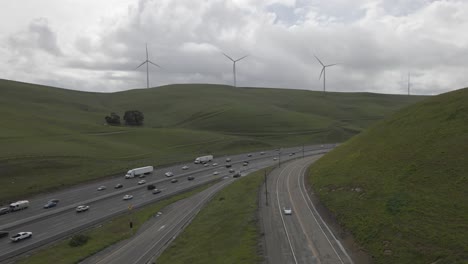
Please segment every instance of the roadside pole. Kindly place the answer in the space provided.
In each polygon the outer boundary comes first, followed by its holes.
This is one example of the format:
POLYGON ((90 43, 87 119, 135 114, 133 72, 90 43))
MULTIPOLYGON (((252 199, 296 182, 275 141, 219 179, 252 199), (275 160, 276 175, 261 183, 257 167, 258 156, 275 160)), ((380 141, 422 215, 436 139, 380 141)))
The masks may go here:
POLYGON ((268 205, 268 196, 267 181, 267 173, 265 169, 264 171, 264 176, 265 192, 265 201, 267 207, 268 205))

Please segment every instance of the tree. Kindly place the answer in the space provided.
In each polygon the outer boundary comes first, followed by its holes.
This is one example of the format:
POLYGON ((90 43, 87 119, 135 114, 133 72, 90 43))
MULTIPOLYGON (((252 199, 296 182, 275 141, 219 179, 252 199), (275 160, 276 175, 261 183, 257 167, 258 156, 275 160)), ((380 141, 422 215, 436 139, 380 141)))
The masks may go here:
POLYGON ((123 118, 124 119, 126 124, 128 125, 137 126, 143 125, 144 116, 143 113, 137 110, 129 110, 131 111, 126 111, 123 118))
POLYGON ((105 119, 108 124, 113 125, 119 125, 121 124, 120 117, 120 116, 113 112, 109 115, 111 116, 106 116, 105 119))

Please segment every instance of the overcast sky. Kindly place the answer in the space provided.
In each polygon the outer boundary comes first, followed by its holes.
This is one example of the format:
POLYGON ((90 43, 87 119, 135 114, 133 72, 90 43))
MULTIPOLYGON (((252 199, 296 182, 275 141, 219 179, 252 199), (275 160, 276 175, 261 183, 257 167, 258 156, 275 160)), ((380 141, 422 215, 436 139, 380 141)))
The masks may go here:
POLYGON ((250 55, 237 63, 237 86, 262 87, 276 87, 315 90, 323 90, 319 77, 321 66, 314 55, 326 64, 340 63, 326 70, 327 90, 347 92, 406 93, 408 72, 411 72, 412 94, 438 94, 468 86, 468 0, 230 0, 2 0, 0 11, 0 78, 87 91, 110 92, 146 87, 146 67, 135 68, 146 59, 144 43, 148 43, 149 59, 163 68, 150 65, 150 86, 179 83, 212 83, 233 85, 232 62, 222 55, 222 51, 235 59, 246 55, 250 55))

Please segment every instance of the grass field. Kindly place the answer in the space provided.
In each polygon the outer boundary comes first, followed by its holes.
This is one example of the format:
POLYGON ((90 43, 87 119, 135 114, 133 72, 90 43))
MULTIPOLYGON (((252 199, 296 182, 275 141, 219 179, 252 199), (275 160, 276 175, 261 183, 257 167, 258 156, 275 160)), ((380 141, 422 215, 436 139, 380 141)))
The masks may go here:
POLYGON ((199 264, 210 263, 237 264, 260 263, 263 257, 258 254, 258 248, 259 234, 257 221, 258 193, 259 189, 263 182, 263 171, 258 171, 247 177, 243 177, 233 183, 219 192, 205 207, 196 217, 192 222, 168 247, 156 261, 161 264, 168 263, 174 264, 183 263, 199 264))
MULTIPOLYGON (((72 247, 68 244, 71 239, 66 239, 48 247, 40 250, 27 257, 23 258, 16 263, 21 264, 50 264, 48 263, 62 264, 77 263, 115 243, 128 238, 132 236, 132 232, 129 228, 129 224, 130 214, 126 214, 115 218, 97 227, 81 233, 90 237, 85 245, 78 247, 72 247)), ((156 213, 165 207, 177 201, 184 199, 204 190, 213 184, 209 184, 195 189, 189 192, 183 193, 158 202, 149 206, 136 210, 132 213, 131 218, 134 225, 134 230, 138 230, 141 225, 156 213)))
POLYGON ((235 88, 219 85, 173 85, 149 89, 133 90, 115 93, 89 93, 3 80, 0 80, 0 111, 3 115, 3 124, 0 133, 0 187, 0 204, 34 194, 125 171, 133 166, 160 165, 189 160, 204 153, 218 155, 297 145, 343 141, 360 132, 374 122, 405 106, 424 98, 416 96, 383 95, 364 93, 327 93, 326 97, 319 92, 296 90, 256 88, 235 88), (124 110, 141 110, 145 116, 144 127, 108 126, 104 124, 104 117, 114 111, 123 117, 124 110))
POLYGON ((312 166, 310 171, 309 180, 322 201, 336 216, 341 225, 353 234, 357 242, 365 248, 377 263, 416 263, 468 263, 468 88, 424 100, 402 110, 341 145, 312 166))

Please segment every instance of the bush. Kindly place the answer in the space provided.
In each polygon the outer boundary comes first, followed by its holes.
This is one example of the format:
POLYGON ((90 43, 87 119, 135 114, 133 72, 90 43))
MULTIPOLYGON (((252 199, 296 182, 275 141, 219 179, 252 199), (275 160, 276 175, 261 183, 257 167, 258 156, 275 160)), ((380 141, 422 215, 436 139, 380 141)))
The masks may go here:
POLYGON ((81 234, 77 234, 79 235, 74 235, 69 242, 69 246, 74 247, 78 247, 83 245, 86 244, 89 239, 89 236, 81 234))

